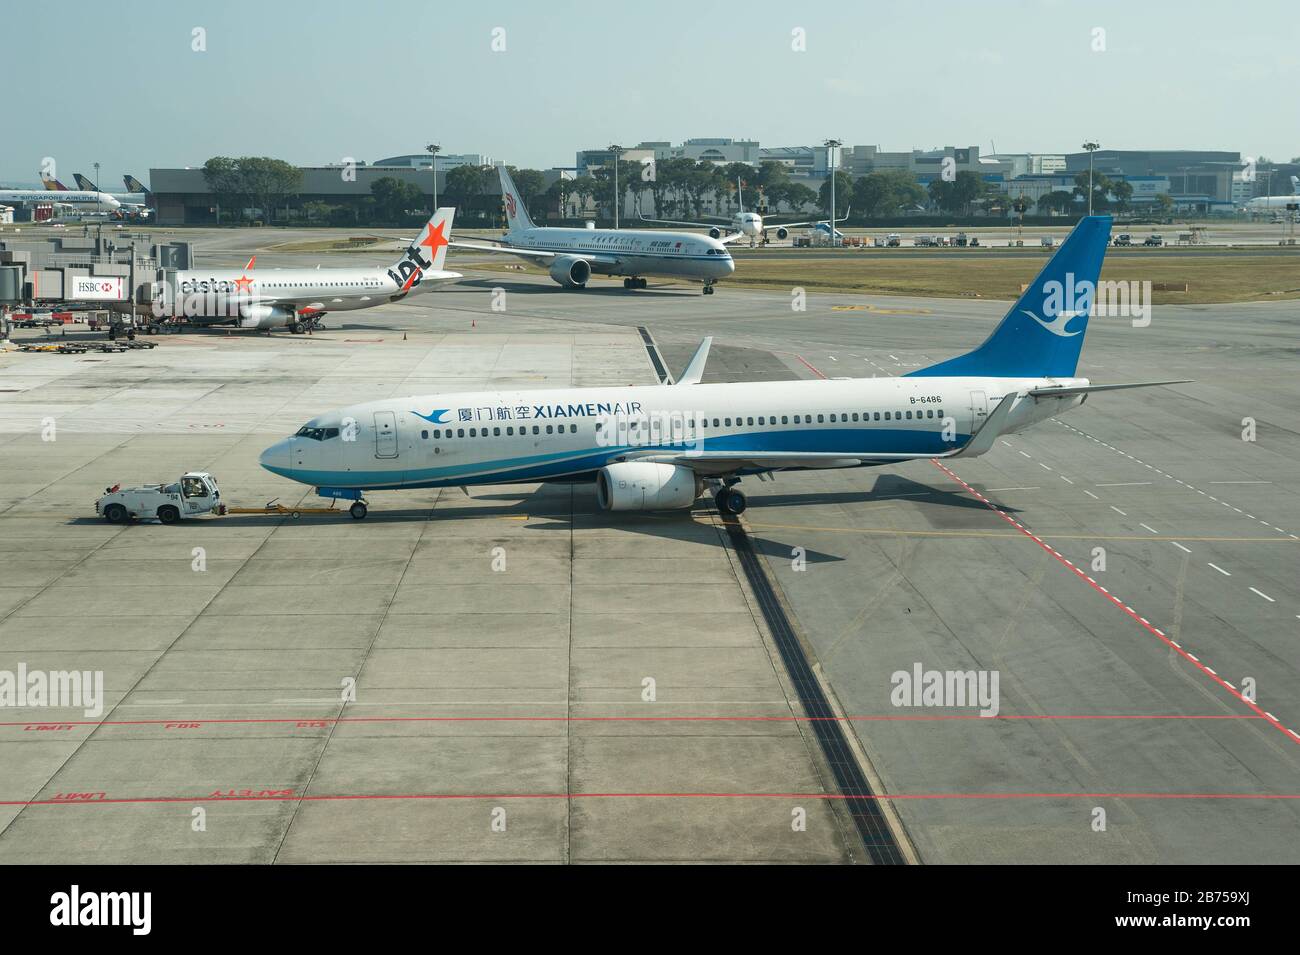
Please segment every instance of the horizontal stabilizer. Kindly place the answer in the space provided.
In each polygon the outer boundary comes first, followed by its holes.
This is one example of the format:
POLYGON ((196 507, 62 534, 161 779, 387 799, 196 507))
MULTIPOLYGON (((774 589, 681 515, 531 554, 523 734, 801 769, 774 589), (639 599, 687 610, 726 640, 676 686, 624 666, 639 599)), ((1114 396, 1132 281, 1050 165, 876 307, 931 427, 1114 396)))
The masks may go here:
POLYGON ((1189 379, 1131 383, 1106 384, 1064 387, 1047 387, 1030 390, 1026 393, 1031 397, 1037 398, 1054 396, 1059 397, 1086 394, 1094 392, 1163 386, 1191 382, 1189 379))
POLYGON ((961 449, 951 456, 955 458, 980 456, 990 450, 997 437, 1004 431, 1006 420, 1017 397, 1017 393, 1013 392, 1004 396, 994 410, 961 449))

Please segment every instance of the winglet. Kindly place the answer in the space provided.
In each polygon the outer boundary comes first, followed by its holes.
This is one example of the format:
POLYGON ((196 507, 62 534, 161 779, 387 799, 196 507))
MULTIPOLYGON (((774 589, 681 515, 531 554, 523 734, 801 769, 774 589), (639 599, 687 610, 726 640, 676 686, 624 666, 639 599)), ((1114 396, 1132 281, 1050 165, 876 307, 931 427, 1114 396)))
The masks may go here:
POLYGON ((712 337, 706 337, 701 342, 680 378, 676 381, 675 385, 693 385, 701 382, 711 345, 713 341, 712 337))

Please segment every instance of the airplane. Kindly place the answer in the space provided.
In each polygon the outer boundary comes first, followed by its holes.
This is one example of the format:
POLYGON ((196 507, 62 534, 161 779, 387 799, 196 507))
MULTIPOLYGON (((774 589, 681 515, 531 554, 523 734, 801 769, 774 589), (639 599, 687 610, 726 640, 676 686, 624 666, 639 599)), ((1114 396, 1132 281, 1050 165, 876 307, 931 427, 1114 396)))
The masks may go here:
POLYGON ((110 213, 121 209, 121 202, 106 193, 90 190, 71 190, 60 188, 56 181, 54 188, 47 187, 41 190, 0 190, 0 202, 8 204, 53 204, 57 206, 67 206, 76 211, 84 213, 110 213))
POLYGON ((71 191, 57 179, 50 179, 42 175, 42 184, 47 191, 71 191))
MULTIPOLYGON (((638 206, 638 215, 643 221, 707 229, 709 237, 729 243, 747 236, 751 239, 751 248, 760 236, 767 243, 766 228, 763 216, 757 212, 744 212, 742 182, 737 180, 737 194, 739 210, 728 219, 721 216, 706 216, 729 224, 724 226, 702 223, 655 219, 644 216, 638 206), (724 231, 732 234, 723 237, 724 231)), ((812 220, 803 222, 780 223, 770 226, 776 230, 777 238, 783 240, 788 237, 790 229, 806 226, 823 226, 826 220, 812 220)), ((843 218, 836 220, 837 223, 847 221, 850 209, 843 218)))
POLYGON ((352 501, 351 517, 366 517, 368 491, 593 479, 598 507, 610 512, 688 509, 707 488, 721 513, 740 514, 748 503, 738 485, 742 477, 784 471, 882 466, 918 460, 974 457, 991 451, 998 436, 1019 431, 1082 404, 1093 392, 1174 384, 1182 381, 1098 384, 1075 374, 1113 220, 1100 216, 1085 216, 981 346, 965 354, 900 377, 701 384, 711 340, 706 337, 675 384, 434 394, 376 400, 321 414, 260 454, 263 469, 314 488, 320 496, 352 501))
POLYGON ((146 187, 135 177, 126 173, 123 177, 124 184, 128 192, 141 194, 147 199, 151 194, 151 190, 146 187))
MULTIPOLYGON (((152 211, 147 206, 145 193, 133 192, 131 193, 110 193, 121 205, 120 215, 141 219, 148 218, 152 211)), ((79 173, 74 173, 74 178, 80 188, 84 190, 94 190, 97 186, 87 177, 79 173)))
MULTIPOLYGON (((386 267, 358 268, 272 269, 254 273, 255 255, 243 270, 191 269, 177 272, 174 282, 156 284, 151 308, 156 318, 182 316, 193 325, 233 325, 243 329, 269 330, 286 326, 295 334, 301 334, 317 324, 321 316, 330 312, 361 309, 403 300, 407 295, 461 279, 461 274, 443 269, 455 209, 439 208, 396 263, 386 267)), ((132 303, 123 303, 123 309, 135 309, 132 303)))
POLYGON ((625 289, 647 288, 646 276, 662 276, 703 282, 703 294, 714 294, 714 282, 733 273, 735 264, 723 243, 696 234, 646 230, 538 227, 531 219, 505 166, 498 167, 509 229, 497 247, 453 241, 453 247, 478 251, 509 253, 548 267, 552 279, 566 289, 584 289, 592 274, 623 275, 625 289))
POLYGON ((1290 176, 1294 194, 1287 196, 1261 196, 1249 199, 1243 208, 1247 212, 1262 212, 1270 210, 1286 210, 1288 206, 1300 203, 1300 177, 1290 176))

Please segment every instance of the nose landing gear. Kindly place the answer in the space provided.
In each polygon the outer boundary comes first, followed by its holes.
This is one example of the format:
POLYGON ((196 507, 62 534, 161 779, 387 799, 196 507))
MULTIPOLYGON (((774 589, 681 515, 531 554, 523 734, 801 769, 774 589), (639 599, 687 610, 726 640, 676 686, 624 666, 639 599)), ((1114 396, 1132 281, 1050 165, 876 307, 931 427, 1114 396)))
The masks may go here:
POLYGON ((349 509, 350 516, 356 520, 362 520, 367 516, 368 510, 367 504, 363 501, 358 500, 351 505, 349 509))
POLYGON ((708 295, 714 294, 714 284, 713 280, 706 280, 703 287, 703 294, 708 295))

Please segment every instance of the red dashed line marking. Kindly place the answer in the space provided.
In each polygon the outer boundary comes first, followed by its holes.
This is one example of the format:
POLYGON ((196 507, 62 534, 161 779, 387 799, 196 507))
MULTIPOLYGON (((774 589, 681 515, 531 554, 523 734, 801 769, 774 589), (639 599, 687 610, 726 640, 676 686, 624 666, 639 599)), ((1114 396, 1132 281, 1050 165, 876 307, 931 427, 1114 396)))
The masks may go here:
POLYGON ((820 378, 826 379, 827 376, 800 355, 796 354, 793 356, 820 378))
POLYGON ((1209 678, 1254 712, 1263 717, 1275 728, 1300 743, 1300 736, 1280 723, 1277 719, 1246 698, 1235 688, 1197 658, 1144 619, 1085 573, 1068 563, 1062 554, 1035 536, 1019 522, 958 476, 949 468, 935 458, 931 462, 1005 521, 1031 539, 1069 570, 1107 598, 1110 602, 1123 611, 1136 623, 1193 664, 1209 678))

